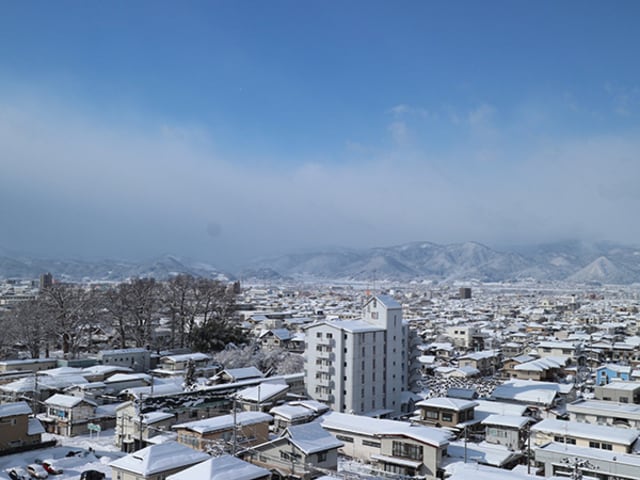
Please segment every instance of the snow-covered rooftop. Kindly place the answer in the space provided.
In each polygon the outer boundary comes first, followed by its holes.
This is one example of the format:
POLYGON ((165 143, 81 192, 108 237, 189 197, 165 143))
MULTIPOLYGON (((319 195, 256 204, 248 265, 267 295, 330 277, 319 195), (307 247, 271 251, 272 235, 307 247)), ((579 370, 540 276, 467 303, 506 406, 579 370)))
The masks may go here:
POLYGON ((531 432, 548 433, 561 436, 564 435, 602 441, 619 444, 630 445, 634 443, 640 435, 640 431, 633 429, 625 429, 616 427, 576 422, 570 422, 552 419, 545 419, 531 427, 531 432))
POLYGON ((442 397, 435 397, 418 402, 414 405, 422 407, 433 407, 458 411, 464 410, 475 407, 479 404, 475 401, 472 401, 454 398, 442 397))
POLYGON ((388 435, 403 435, 434 446, 444 446, 448 444, 451 434, 444 430, 432 427, 411 424, 406 422, 383 419, 377 419, 358 415, 354 415, 336 412, 329 412, 318 419, 323 427, 332 430, 337 430, 359 434, 374 436, 383 434, 388 435))
POLYGON ((286 391, 290 388, 288 384, 284 383, 275 383, 263 382, 256 386, 249 387, 238 392, 236 395, 238 399, 253 402, 260 402, 267 401, 276 396, 286 391))
POLYGON ((10 416, 23 415, 30 415, 32 412, 32 410, 27 403, 23 401, 7 403, 0 405, 0 418, 5 418, 10 416))
POLYGON ((88 403, 95 406, 95 403, 80 397, 73 396, 69 395, 59 394, 55 394, 48 398, 44 403, 49 406, 53 406, 67 408, 72 408, 78 405, 83 402, 88 403))
POLYGON ((196 451, 186 446, 173 441, 150 446, 109 463, 111 467, 131 472, 145 477, 174 469, 191 465, 210 459, 209 455, 203 452, 196 451))
POLYGON ((204 461, 175 474, 168 476, 166 480, 192 480, 196 479, 201 480, 253 480, 262 478, 268 476, 271 472, 263 468, 244 461, 231 455, 225 454, 224 455, 204 461))
POLYGON ((531 419, 527 417, 508 415, 499 415, 493 414, 486 417, 481 423, 484 425, 494 425, 506 427, 517 428, 521 428, 525 426, 531 419))
MULTIPOLYGON (((229 414, 220 416, 173 425, 172 429, 187 429, 201 434, 230 429, 234 428, 234 415, 229 414)), ((272 416, 268 414, 260 412, 240 412, 235 414, 235 424, 243 426, 266 422, 268 423, 272 421, 272 416)))
POLYGON ((309 423, 288 427, 285 433, 289 438, 292 443, 307 455, 335 448, 341 448, 344 444, 329 433, 317 422, 309 423))

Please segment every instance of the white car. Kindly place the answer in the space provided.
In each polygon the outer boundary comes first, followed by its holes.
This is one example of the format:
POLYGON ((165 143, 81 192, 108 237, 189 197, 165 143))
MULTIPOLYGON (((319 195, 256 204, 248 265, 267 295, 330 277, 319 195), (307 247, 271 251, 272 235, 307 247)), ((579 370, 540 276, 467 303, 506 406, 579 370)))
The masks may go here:
POLYGON ((7 473, 12 480, 26 480, 30 478, 28 473, 26 472, 24 468, 20 467, 13 467, 6 470, 7 473))
POLYGON ((48 477, 48 474, 46 470, 41 465, 37 464, 31 464, 26 467, 27 471, 32 478, 44 479, 48 477))

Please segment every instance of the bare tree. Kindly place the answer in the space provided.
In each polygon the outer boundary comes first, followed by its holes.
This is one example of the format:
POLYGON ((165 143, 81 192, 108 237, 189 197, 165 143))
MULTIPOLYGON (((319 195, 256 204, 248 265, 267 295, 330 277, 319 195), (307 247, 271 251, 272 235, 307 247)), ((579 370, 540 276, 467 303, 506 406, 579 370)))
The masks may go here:
POLYGON ((117 332, 120 348, 126 348, 130 343, 137 347, 151 346, 153 332, 159 318, 160 305, 159 284, 152 278, 135 278, 129 282, 121 283, 115 288, 108 291, 106 295, 107 301, 105 305, 113 325, 117 332))
POLYGON ((47 337, 47 332, 46 325, 48 318, 45 311, 37 301, 31 301, 20 303, 5 316, 2 326, 4 330, 4 334, 13 344, 21 346, 27 350, 32 358, 39 358, 46 343, 47 337))
POLYGON ((70 356, 74 358, 78 355, 80 347, 88 345, 91 332, 98 320, 99 313, 101 309, 101 297, 97 291, 91 288, 86 288, 78 285, 60 284, 56 284, 43 290, 37 302, 40 308, 44 309, 52 320, 47 329, 52 333, 51 338, 60 338, 59 343, 65 356, 70 356))
POLYGON ((187 344, 188 333, 194 324, 198 313, 197 304, 195 299, 196 281, 193 276, 183 274, 174 277, 164 283, 163 294, 163 303, 169 316, 171 333, 169 342, 171 347, 185 347, 187 344))

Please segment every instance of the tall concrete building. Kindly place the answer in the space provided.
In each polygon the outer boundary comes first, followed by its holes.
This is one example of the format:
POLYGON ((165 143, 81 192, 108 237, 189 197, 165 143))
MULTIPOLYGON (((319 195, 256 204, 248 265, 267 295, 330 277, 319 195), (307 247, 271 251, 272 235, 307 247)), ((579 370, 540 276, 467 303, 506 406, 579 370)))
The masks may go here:
POLYGON ((51 273, 42 273, 40 277, 40 281, 39 286, 40 290, 44 290, 52 287, 53 285, 53 277, 51 273))
POLYGON ((403 393, 407 389, 408 381, 407 328, 403 324, 401 305, 391 297, 379 295, 369 298, 364 306, 362 320, 343 320, 325 321, 306 327, 305 381, 307 392, 312 398, 327 403, 334 411, 379 416, 400 416, 403 393))

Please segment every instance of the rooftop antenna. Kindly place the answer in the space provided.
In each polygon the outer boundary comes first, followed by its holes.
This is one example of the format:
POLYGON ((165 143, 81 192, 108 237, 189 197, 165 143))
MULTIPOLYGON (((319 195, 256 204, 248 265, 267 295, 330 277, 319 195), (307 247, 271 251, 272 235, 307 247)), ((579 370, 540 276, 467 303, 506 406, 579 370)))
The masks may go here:
POLYGON ((376 274, 377 270, 375 268, 373 271, 373 287, 372 289, 375 296, 376 290, 376 274))

